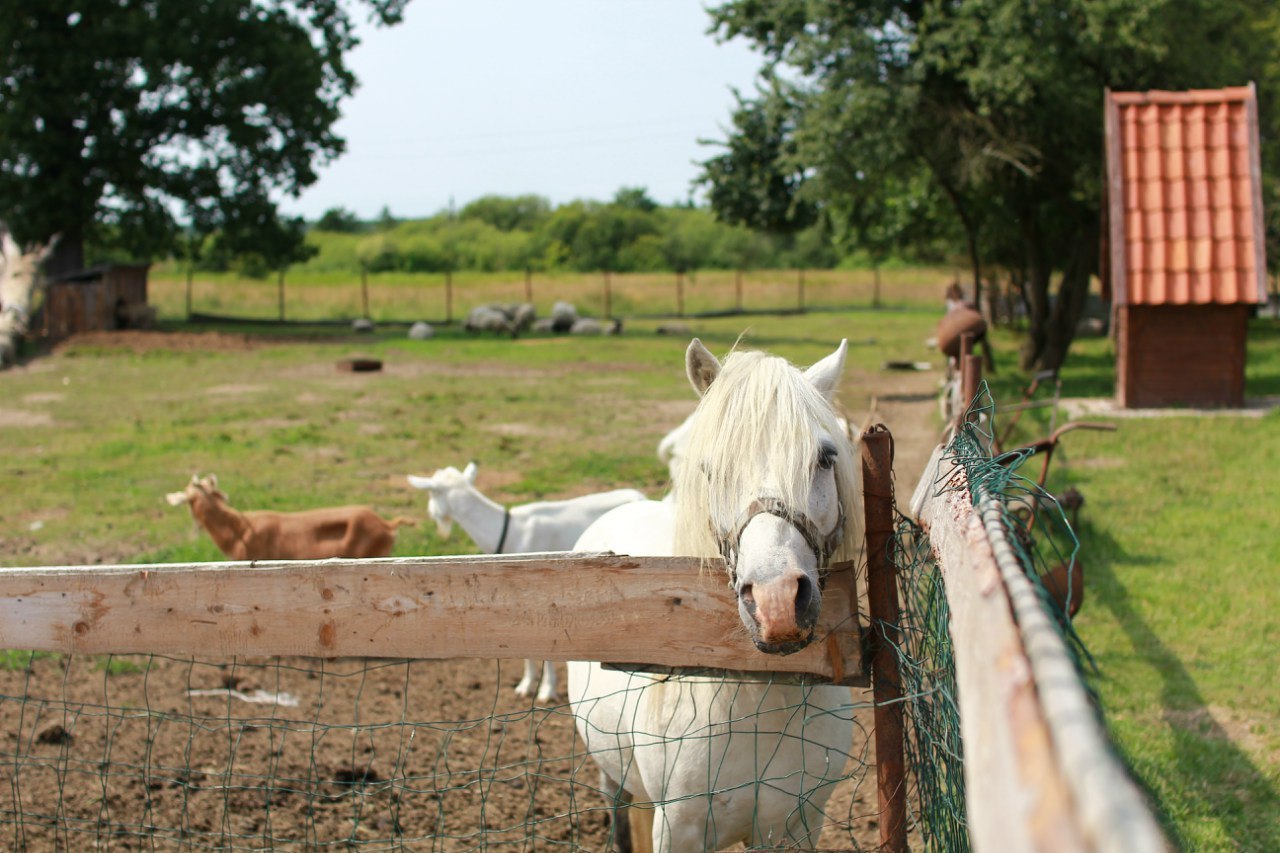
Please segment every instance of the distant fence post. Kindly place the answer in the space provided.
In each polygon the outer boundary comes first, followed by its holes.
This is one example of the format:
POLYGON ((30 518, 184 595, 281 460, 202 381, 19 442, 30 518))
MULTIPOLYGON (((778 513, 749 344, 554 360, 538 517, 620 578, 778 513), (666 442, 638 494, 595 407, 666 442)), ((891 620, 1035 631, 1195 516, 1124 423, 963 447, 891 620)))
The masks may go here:
POLYGON ((735 271, 735 305, 736 311, 741 312, 743 309, 743 272, 740 268, 735 271))
POLYGON ((186 318, 189 323, 192 312, 192 295, 193 285, 194 263, 188 264, 186 282, 186 318))
POLYGON ((610 272, 604 269, 603 274, 603 318, 611 318, 611 289, 610 272))
POLYGON ((683 270, 677 269, 676 274, 677 316, 684 316, 684 274, 683 270))
POLYGON ((282 322, 285 320, 285 273, 282 268, 278 274, 278 309, 279 321, 282 322))
POLYGON ((805 289, 804 272, 803 268, 797 268, 797 275, 798 310, 802 312, 805 310, 805 289))
POLYGON ((362 316, 370 319, 368 293, 368 269, 366 265, 361 263, 361 284, 362 306, 362 316))
POLYGON ((873 298, 872 307, 878 310, 881 306, 881 282, 879 265, 873 268, 874 281, 873 279, 873 298))
POLYGON ((452 320, 452 305, 453 301, 452 284, 452 270, 447 268, 445 276, 445 295, 446 299, 445 314, 445 324, 451 324, 452 320))
POLYGON ((532 282, 532 272, 531 267, 526 267, 524 271, 525 301, 528 303, 533 303, 532 282))

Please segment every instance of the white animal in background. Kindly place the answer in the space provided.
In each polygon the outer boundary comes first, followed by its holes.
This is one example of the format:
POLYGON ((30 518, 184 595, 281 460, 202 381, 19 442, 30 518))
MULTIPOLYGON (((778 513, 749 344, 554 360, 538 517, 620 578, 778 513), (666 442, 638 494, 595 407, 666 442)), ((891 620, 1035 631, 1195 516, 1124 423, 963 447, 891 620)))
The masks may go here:
POLYGON ((211 474, 204 478, 194 475, 184 490, 167 494, 166 501, 173 506, 188 505, 193 517, 208 533, 220 550, 232 560, 280 560, 390 557, 398 526, 415 524, 411 519, 398 517, 389 521, 382 518, 368 506, 342 506, 294 512, 258 511, 239 511, 229 505, 227 495, 219 489, 216 476, 211 474))
POLYGON ((57 240, 56 236, 44 245, 20 247, 6 227, 0 226, 4 230, 0 237, 0 325, 0 367, 6 366, 14 361, 18 339, 27 333, 31 307, 39 282, 39 267, 49 256, 57 240))
POLYGON ((607 321, 594 318, 580 318, 575 321, 570 329, 570 334, 579 335, 616 335, 621 334, 623 321, 617 318, 607 321))
MULTIPOLYGON (((780 358, 756 352, 731 353, 723 366, 694 338, 686 355, 689 377, 703 398, 689 427, 673 500, 630 503, 603 516, 579 538, 575 550, 607 550, 631 555, 725 557, 741 623, 758 649, 767 654, 791 654, 814 640, 824 569, 832 563, 857 557, 861 537, 861 495, 854 449, 831 404, 845 361, 846 343, 803 373, 780 358)), ((825 802, 844 773, 852 742, 852 696, 848 687, 755 681, 738 683, 708 676, 652 676, 607 670, 597 663, 571 662, 568 667, 570 700, 579 733, 600 768, 605 796, 617 802, 653 803, 653 851, 663 853, 721 850, 743 841, 750 847, 812 849, 820 833, 825 802)), ((614 838, 625 837, 623 809, 615 809, 614 838)))
POLYGON ((515 337, 517 333, 517 329, 508 316, 501 310, 492 306, 478 306, 470 311, 464 323, 463 329, 471 332, 488 331, 503 333, 515 337))
MULTIPOLYGON (((633 489, 620 489, 563 500, 534 502, 506 508, 482 494, 475 486, 477 470, 473 461, 462 472, 450 466, 439 470, 429 477, 409 475, 410 485, 430 492, 428 511, 443 538, 449 537, 455 519, 473 540, 481 552, 489 554, 569 551, 586 528, 603 514, 623 504, 646 500, 645 494, 633 489)), ((526 660, 523 677, 515 689, 520 696, 531 696, 537 684, 537 700, 549 703, 558 697, 557 677, 553 661, 543 662, 541 684, 538 683, 538 661, 526 660)))

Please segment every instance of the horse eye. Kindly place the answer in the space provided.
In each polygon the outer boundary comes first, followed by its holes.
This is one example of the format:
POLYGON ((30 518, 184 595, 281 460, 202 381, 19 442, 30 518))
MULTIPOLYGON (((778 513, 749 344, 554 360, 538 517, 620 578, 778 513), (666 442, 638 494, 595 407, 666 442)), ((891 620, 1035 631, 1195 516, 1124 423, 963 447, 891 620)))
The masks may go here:
POLYGON ((819 452, 817 464, 820 469, 828 470, 833 467, 838 451, 832 447, 823 447, 819 452))

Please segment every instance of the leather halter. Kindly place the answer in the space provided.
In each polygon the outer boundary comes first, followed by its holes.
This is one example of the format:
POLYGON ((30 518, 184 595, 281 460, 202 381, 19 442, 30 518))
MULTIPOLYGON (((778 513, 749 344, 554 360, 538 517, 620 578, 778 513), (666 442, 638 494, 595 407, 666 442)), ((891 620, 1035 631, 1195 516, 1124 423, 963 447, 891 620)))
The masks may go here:
POLYGON ((731 586, 737 587, 737 561, 740 550, 740 540, 746 527, 757 515, 764 514, 774 515, 794 527, 801 535, 814 553, 817 564, 820 591, 824 589, 830 560, 842 542, 846 516, 837 479, 836 484, 836 498, 838 513, 836 524, 830 532, 824 535, 805 513, 792 511, 781 499, 769 497, 758 497, 742 512, 730 535, 712 530, 718 546, 728 568, 731 586))

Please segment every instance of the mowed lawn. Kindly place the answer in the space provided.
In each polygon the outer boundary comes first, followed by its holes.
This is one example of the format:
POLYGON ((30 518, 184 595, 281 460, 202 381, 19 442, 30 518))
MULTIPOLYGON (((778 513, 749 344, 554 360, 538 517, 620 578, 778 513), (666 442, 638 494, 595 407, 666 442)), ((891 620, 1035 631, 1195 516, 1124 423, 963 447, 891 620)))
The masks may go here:
MULTIPOLYGON (((626 484, 660 497, 667 473, 654 454, 658 440, 690 411, 695 400, 682 371, 687 335, 656 335, 657 321, 635 321, 620 338, 472 338, 445 328, 432 341, 408 341, 400 328, 358 338, 341 329, 314 328, 288 335, 234 327, 208 329, 167 322, 169 346, 79 343, 0 375, 0 418, 8 459, 0 471, 0 563, 7 565, 214 560, 221 556, 183 509, 167 507, 162 498, 197 473, 215 472, 236 507, 285 509, 368 502, 384 515, 412 515, 420 525, 399 531, 396 555, 468 552, 473 545, 460 529, 443 541, 426 519, 425 497, 408 486, 403 475, 478 462, 481 488, 503 503, 567 496, 626 484), (356 355, 375 356, 386 363, 380 374, 339 371, 337 361, 356 355)), ((1195 850, 1280 850, 1280 681, 1277 677, 1280 485, 1280 414, 1259 417, 1119 419, 1116 433, 1071 432, 1054 462, 1051 489, 1075 485, 1087 498, 1078 525, 1087 596, 1076 626, 1099 665, 1094 682, 1119 747, 1150 792, 1177 843, 1195 850)), ((886 360, 940 360, 923 347, 938 313, 904 298, 892 309, 685 321, 719 355, 738 339, 806 364, 828 353, 841 336, 851 339, 850 364, 841 393, 847 411, 860 418, 874 395, 891 395, 900 377, 881 368, 886 360)), ((1079 341, 1063 378, 1066 397, 1111 394, 1114 358, 1107 340, 1079 341)), ((1250 336, 1249 395, 1280 395, 1280 336, 1274 324, 1255 321, 1250 336)), ((1026 380, 1017 373, 1013 338, 997 335, 1001 369, 993 384, 999 403, 1014 402, 1026 380)), ((899 472, 899 492, 914 486, 914 473, 899 472)), ((1022 437, 1034 437, 1042 426, 1028 417, 1022 437)))

